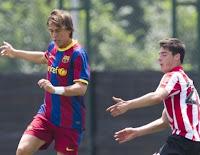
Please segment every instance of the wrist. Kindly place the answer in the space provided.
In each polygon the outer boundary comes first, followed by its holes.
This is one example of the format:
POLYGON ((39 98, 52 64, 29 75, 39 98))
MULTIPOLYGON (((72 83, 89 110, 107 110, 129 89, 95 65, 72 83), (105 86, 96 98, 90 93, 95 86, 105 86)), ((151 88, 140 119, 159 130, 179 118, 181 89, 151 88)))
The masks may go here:
POLYGON ((61 95, 63 95, 65 91, 65 88, 62 86, 57 86, 59 87, 54 87, 54 94, 61 95))
POLYGON ((127 112, 130 108, 131 110, 132 108, 131 100, 130 100, 126 101, 127 112))
POLYGON ((11 54, 12 54, 11 58, 20 58, 20 50, 14 49, 10 50, 12 51, 11 54))

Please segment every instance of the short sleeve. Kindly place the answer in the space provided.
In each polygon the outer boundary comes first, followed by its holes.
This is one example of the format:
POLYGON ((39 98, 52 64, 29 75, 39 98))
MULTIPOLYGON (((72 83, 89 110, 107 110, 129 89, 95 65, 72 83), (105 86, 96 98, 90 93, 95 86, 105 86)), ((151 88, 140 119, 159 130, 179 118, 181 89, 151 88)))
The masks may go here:
POLYGON ((159 87, 164 88, 166 89, 169 94, 170 97, 173 93, 174 94, 179 93, 181 91, 181 87, 179 82, 177 73, 175 72, 169 72, 171 73, 166 73, 162 78, 160 82, 159 87))
POLYGON ((88 84, 90 77, 90 68, 88 58, 88 56, 86 52, 83 48, 80 49, 74 52, 73 57, 74 74, 74 75, 73 79, 74 78, 73 82, 78 82, 78 81, 83 83, 88 84))
POLYGON ((48 61, 49 55, 51 51, 54 47, 55 45, 53 41, 49 43, 48 48, 45 52, 45 57, 48 61))

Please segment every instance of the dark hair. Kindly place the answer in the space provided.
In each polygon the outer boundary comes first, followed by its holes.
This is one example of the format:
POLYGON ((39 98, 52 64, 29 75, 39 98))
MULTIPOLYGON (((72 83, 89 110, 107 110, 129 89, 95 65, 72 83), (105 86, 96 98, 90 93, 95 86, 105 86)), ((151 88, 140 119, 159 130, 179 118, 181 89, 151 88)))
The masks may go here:
POLYGON ((48 27, 50 23, 53 22, 56 26, 60 28, 64 27, 67 30, 71 31, 70 37, 72 38, 73 33, 74 29, 73 28, 73 24, 71 16, 67 11, 62 10, 54 9, 51 13, 49 17, 48 16, 47 25, 48 27))
POLYGON ((164 39, 160 41, 159 40, 160 47, 162 47, 166 49, 167 49, 172 52, 173 55, 175 55, 179 53, 180 55, 180 60, 182 64, 184 59, 185 53, 185 44, 183 42, 176 38, 166 38, 168 39, 164 39))

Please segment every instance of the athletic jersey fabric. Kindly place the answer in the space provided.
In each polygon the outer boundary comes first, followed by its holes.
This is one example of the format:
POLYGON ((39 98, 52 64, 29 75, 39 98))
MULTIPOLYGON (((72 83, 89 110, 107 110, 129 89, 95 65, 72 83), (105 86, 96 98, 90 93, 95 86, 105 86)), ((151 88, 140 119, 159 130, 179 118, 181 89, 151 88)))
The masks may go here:
MULTIPOLYGON (((47 79, 55 86, 68 86, 73 84, 78 81, 88 84, 90 73, 88 61, 88 57, 86 52, 80 45, 77 41, 73 40, 71 44, 65 48, 62 49, 58 48, 54 42, 50 42, 48 49, 45 53, 45 57, 47 58, 48 62, 48 66, 47 79)), ((40 114, 46 119, 50 120, 54 125, 66 128, 72 128, 77 129, 81 132, 85 127, 85 107, 84 103, 83 96, 73 96, 71 97, 54 94, 52 94, 45 92, 44 102, 41 106, 38 112, 40 114)))
POLYGON ((174 134, 179 135, 191 140, 196 141, 200 141, 200 114, 199 103, 200 103, 198 94, 193 84, 193 82, 186 74, 183 70, 182 66, 179 66, 174 68, 169 72, 164 75, 160 83, 159 87, 162 87, 166 89, 169 93, 168 97, 164 100, 164 104, 166 109, 168 118, 172 129, 172 134, 174 134))

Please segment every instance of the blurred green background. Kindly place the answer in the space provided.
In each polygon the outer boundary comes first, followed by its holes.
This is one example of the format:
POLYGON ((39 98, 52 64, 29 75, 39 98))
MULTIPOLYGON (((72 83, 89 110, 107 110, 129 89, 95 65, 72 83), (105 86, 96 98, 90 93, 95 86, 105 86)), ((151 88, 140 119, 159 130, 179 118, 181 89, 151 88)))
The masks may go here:
MULTIPOLYGON (((186 59, 184 65, 187 70, 193 70, 198 71, 200 66, 199 55, 199 38, 200 28, 199 24, 200 0, 122 0, 38 0, 1 0, 0 11, 0 43, 6 41, 10 43, 17 49, 38 50, 45 51, 49 42, 50 38, 47 30, 46 21, 49 14, 53 8, 60 8, 68 10, 73 14, 75 30, 74 38, 79 40, 88 50, 92 70, 96 71, 115 70, 159 70, 156 60, 158 55, 158 41, 167 37, 177 37, 185 42, 187 49, 186 59)), ((30 73, 39 72, 43 72, 45 68, 23 61, 0 58, 0 73, 17 72, 30 73)))
MULTIPOLYGON (((113 140, 113 133, 118 130, 128 126, 139 126, 151 121, 159 117, 163 108, 162 104, 158 106, 140 110, 115 119, 111 118, 104 110, 112 104, 111 96, 118 96, 127 99, 137 97, 155 89, 162 75, 159 71, 159 66, 157 60, 159 49, 159 40, 168 37, 177 37, 183 41, 186 45, 186 55, 184 64, 184 68, 188 71, 197 84, 197 89, 200 89, 199 77, 200 65, 200 0, 0 0, 0 46, 5 41, 11 43, 15 49, 34 50, 46 51, 50 38, 46 24, 48 16, 53 8, 60 8, 69 11, 72 15, 75 29, 74 36, 88 51, 92 74, 86 101, 88 109, 87 118, 87 126, 86 135, 80 148, 80 155, 108 155, 113 154, 117 155, 126 154, 153 154, 163 143, 168 134, 168 130, 163 133, 159 133, 155 135, 150 135, 143 138, 120 145, 113 140)), ((38 109, 42 100, 43 91, 38 88, 37 81, 42 77, 46 71, 45 66, 33 64, 25 61, 0 57, 0 120, 1 124, 0 129, 0 154, 13 155, 23 131, 38 109)), ((43 152, 37 154, 54 154, 53 148, 43 152)))

